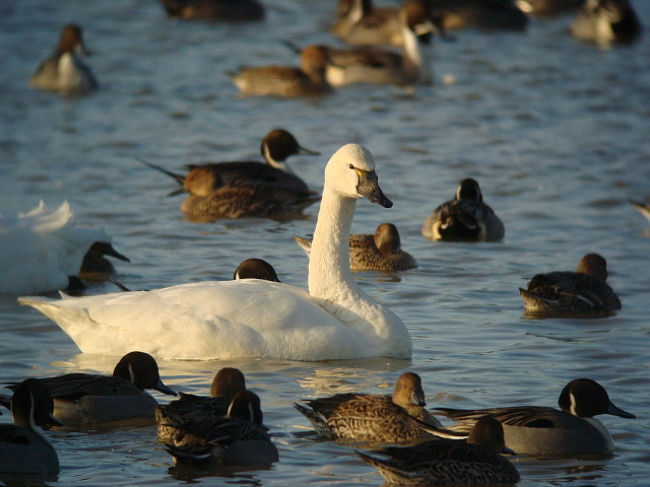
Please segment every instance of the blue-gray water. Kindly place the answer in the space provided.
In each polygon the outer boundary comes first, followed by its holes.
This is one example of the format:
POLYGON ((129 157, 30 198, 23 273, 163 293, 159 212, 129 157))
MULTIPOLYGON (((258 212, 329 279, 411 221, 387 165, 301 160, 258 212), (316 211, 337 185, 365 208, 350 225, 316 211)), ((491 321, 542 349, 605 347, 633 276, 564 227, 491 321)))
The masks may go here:
MULTIPOLYGON (((587 376, 602 382, 617 405, 639 416, 634 420, 601 416, 616 441, 617 454, 609 460, 517 461, 524 486, 583 485, 627 487, 646 484, 650 475, 649 432, 650 224, 626 200, 650 198, 650 35, 633 47, 603 51, 572 39, 565 31, 571 17, 532 22, 526 34, 459 32, 455 42, 437 42, 434 66, 436 85, 409 91, 393 87, 350 87, 320 101, 239 98, 226 73, 246 64, 298 63, 281 41, 335 43, 324 27, 333 16, 335 2, 267 0, 268 16, 263 24, 228 26, 167 20, 157 1, 29 1, 0 3, 0 210, 10 207, 29 210, 42 198, 52 207, 67 199, 76 213, 76 223, 106 228, 117 249, 133 261, 117 264, 122 282, 137 289, 210 279, 228 279, 241 259, 254 256, 270 260, 283 281, 306 287, 307 259, 292 237, 313 232, 317 205, 306 210, 306 218, 283 223, 259 219, 198 225, 185 220, 179 209, 182 198, 165 197, 176 183, 136 162, 138 157, 174 169, 191 162, 257 157, 260 138, 276 125, 290 129, 304 146, 321 151, 320 158, 296 157, 292 165, 313 188, 320 189, 325 162, 340 145, 352 141, 366 144, 376 157, 382 189, 396 202, 390 211, 361 201, 353 225, 354 232, 371 232, 384 220, 398 224, 404 248, 418 259, 419 269, 392 275, 358 273, 362 287, 399 315, 409 328, 415 345, 412 361, 387 360, 311 363, 262 360, 159 362, 165 382, 182 391, 205 394, 215 372, 226 364, 243 369, 250 387, 261 395, 267 423, 280 450, 281 461, 269 469, 201 476, 195 482, 210 485, 381 485, 381 477, 346 447, 305 437, 307 422, 290 406, 294 400, 342 391, 387 392, 401 372, 409 368, 422 376, 429 406, 472 407, 513 404, 555 405, 562 386, 572 378, 587 376), (536 272, 574 268, 581 255, 591 251, 602 253, 609 262, 610 282, 624 303, 619 315, 599 320, 526 319, 517 289, 536 272), (421 238, 420 225, 430 210, 453 195, 458 180, 471 175, 480 181, 486 199, 506 223, 504 243, 479 245, 434 243, 421 238), (93 57, 88 59, 102 88, 86 98, 68 99, 30 89, 26 82, 37 65, 53 48, 63 23, 80 22, 93 57)), ((179 485, 192 480, 192 475, 174 470, 152 427, 97 434, 50 433, 63 465, 57 485, 179 485)), ((55 324, 33 310, 17 306, 14 296, 0 296, 0 377, 3 382, 80 370, 110 372, 119 357, 85 356, 55 324)), ((650 25, 650 2, 635 1, 643 24, 650 25)), ((94 292, 114 291, 109 284, 94 292)))

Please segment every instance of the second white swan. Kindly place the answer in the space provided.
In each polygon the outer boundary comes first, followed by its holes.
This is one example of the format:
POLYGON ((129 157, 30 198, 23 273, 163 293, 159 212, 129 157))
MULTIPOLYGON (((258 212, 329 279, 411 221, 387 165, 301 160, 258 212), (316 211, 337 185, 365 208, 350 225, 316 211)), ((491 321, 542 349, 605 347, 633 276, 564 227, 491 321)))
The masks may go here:
POLYGON ((348 238, 357 198, 365 197, 374 203, 389 208, 392 204, 379 187, 372 154, 363 146, 347 143, 331 157, 326 167, 324 189, 313 241, 309 269, 309 292, 287 284, 253 279, 247 280, 193 283, 150 291, 110 294, 58 300, 39 297, 19 297, 20 304, 32 306, 56 322, 76 343, 84 353, 121 354, 136 348, 163 359, 209 359, 239 357, 259 357, 298 360, 350 359, 380 356, 409 358, 413 350, 407 328, 397 316, 362 291, 353 279, 348 260, 348 238))

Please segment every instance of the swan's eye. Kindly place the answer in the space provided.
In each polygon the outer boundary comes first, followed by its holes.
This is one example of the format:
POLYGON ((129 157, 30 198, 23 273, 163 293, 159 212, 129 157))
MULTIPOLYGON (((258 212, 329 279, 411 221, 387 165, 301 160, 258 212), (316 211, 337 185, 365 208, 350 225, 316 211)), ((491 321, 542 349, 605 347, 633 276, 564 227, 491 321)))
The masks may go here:
POLYGON ((349 164, 349 168, 352 169, 354 169, 354 166, 351 164, 349 164))

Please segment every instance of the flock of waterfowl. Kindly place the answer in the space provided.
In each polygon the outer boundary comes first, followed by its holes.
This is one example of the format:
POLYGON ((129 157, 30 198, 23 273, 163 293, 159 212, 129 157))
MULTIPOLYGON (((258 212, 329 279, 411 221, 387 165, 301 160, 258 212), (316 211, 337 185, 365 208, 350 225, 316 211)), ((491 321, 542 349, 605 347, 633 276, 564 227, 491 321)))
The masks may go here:
MULTIPOLYGON (((33 307, 53 319, 85 353, 124 355, 110 376, 75 373, 57 377, 30 379, 11 385, 13 395, 0 398, 13 415, 14 425, 0 425, 0 473, 57 475, 60 470, 58 456, 42 430, 51 427, 74 431, 158 425, 158 438, 177 463, 260 466, 279 461, 278 451, 264 424, 260 397, 247 388, 243 372, 225 367, 215 376, 210 397, 185 394, 165 405, 159 404, 143 389, 152 388, 171 395, 178 394, 161 382, 155 359, 207 359, 251 357, 299 360, 323 360, 377 357, 411 358, 411 336, 400 318, 357 286, 351 270, 400 271, 417 267, 416 258, 401 249, 399 231, 391 222, 379 225, 375 234, 349 234, 357 200, 361 197, 386 208, 393 205, 379 185, 380 172, 370 151, 360 144, 346 144, 332 155, 325 169, 322 195, 315 192, 286 164, 289 156, 319 154, 304 147, 285 129, 273 129, 261 142, 262 161, 235 161, 189 165, 184 175, 144 160, 139 161, 179 183, 172 193, 190 193, 180 207, 189 219, 203 221, 252 217, 291 218, 320 200, 320 208, 313 238, 294 237, 309 256, 309 291, 280 282, 272 266, 259 259, 247 259, 234 273, 234 280, 198 282, 145 291, 131 291, 115 280, 121 292, 78 297, 92 281, 111 279, 116 271, 105 255, 129 261, 112 247, 108 234, 74 225, 69 204, 52 211, 43 203, 29 212, 0 216, 0 292, 21 295, 19 303, 33 307), (63 290, 62 299, 24 295, 63 290)), ((517 483, 520 475, 503 453, 536 456, 612 456, 613 439, 594 415, 635 416, 615 406, 602 386, 589 378, 572 379, 559 394, 559 409, 542 406, 502 407, 476 410, 426 409, 420 376, 409 371, 398 378, 392 396, 350 393, 295 402, 294 407, 311 422, 318 436, 353 446, 361 460, 377 468, 388 484, 419 485, 466 483, 517 483), (455 424, 444 427, 436 416, 451 418, 455 424)), ((301 67, 271 66, 244 68, 232 80, 244 95, 304 96, 325 94, 335 87, 356 83, 431 83, 427 53, 431 36, 462 27, 524 29, 528 12, 546 16, 564 9, 578 12, 570 30, 575 37, 602 45, 633 42, 640 34, 640 24, 626 0, 528 0, 492 2, 417 0, 396 8, 374 8, 369 0, 340 0, 332 32, 353 46, 345 50, 317 44, 300 49, 301 67)), ((575 270, 535 275, 520 292, 527 312, 541 316, 604 317, 621 308, 620 300, 607 282, 607 265, 602 255, 586 254, 575 270)), ((422 223, 421 234, 426 239, 479 242, 503 240, 506 226, 486 202, 476 179, 460 180, 454 199, 440 204, 422 223)), ((79 56, 84 51, 80 27, 65 26, 55 54, 41 65, 29 83, 36 88, 78 94, 92 92, 99 84, 79 56)), ((255 1, 162 0, 166 13, 186 20, 261 21, 265 8, 255 1)), ((631 202, 647 216, 647 204, 631 202)))

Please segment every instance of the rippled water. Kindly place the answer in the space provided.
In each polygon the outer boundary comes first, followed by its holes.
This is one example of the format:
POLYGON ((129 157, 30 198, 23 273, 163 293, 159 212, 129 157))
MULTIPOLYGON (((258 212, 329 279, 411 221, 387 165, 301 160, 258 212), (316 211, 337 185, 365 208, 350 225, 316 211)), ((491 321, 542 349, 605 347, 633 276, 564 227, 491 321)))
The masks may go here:
MULTIPOLYGON (((307 209, 305 219, 283 222, 253 220, 199 224, 187 222, 178 209, 182 199, 165 197, 175 183, 136 162, 139 157, 176 170, 184 163, 257 157, 260 137, 278 125, 290 129, 304 146, 321 151, 321 158, 297 157, 292 166, 315 188, 320 188, 326 158, 345 142, 360 141, 375 153, 382 187, 396 204, 390 211, 360 201, 353 226, 354 232, 373 232, 378 222, 396 222, 404 248, 418 259, 419 269, 396 274, 357 273, 361 286, 396 312, 410 328, 415 348, 412 361, 386 359, 312 363, 262 360, 159 362, 165 382, 185 392, 206 393, 214 372, 226 364, 243 369, 250 387, 261 395, 266 419, 280 451, 281 461, 265 471, 196 473, 173 469, 171 458, 157 445, 155 428, 89 434, 51 433, 62 463, 58 485, 178 485, 182 483, 272 485, 381 485, 381 477, 344 446, 312 440, 305 421, 290 405, 297 399, 343 391, 387 392, 405 368, 422 375, 429 406, 468 407, 513 404, 555 405, 560 389, 572 378, 587 375, 606 386, 615 404, 639 416, 634 421, 608 416, 601 417, 614 436, 618 454, 604 461, 518 459, 523 485, 641 485, 648 479, 650 301, 648 256, 650 225, 626 200, 650 198, 650 145, 648 141, 650 106, 650 37, 633 47, 603 51, 574 40, 565 32, 570 18, 532 22, 527 34, 460 32, 454 42, 437 42, 434 66, 436 85, 409 91, 393 87, 351 87, 319 101, 240 98, 226 74, 244 64, 297 63, 282 41, 335 43, 324 28, 334 12, 334 2, 267 0, 269 18, 262 24, 237 26, 182 23, 166 19, 157 1, 34 1, 0 3, 0 207, 28 210, 42 198, 51 206, 69 200, 80 224, 104 227, 132 263, 118 263, 121 281, 136 289, 210 279, 229 279, 238 262, 253 255, 272 262, 283 281, 306 287, 307 259, 292 237, 313 232, 317 206, 307 209), (582 254, 596 250, 609 260, 610 282, 624 303, 619 315, 598 320, 527 320, 517 289, 536 272, 574 268, 582 254), (456 182, 469 175, 479 179, 486 199, 507 225, 503 244, 435 244, 420 237, 420 224, 433 208, 454 194, 456 182), (84 25, 87 45, 96 53, 89 61, 101 85, 100 91, 86 98, 67 99, 29 89, 26 81, 70 20, 84 25)), ((3 382, 80 370, 110 372, 118 357, 83 355, 56 325, 33 310, 16 306, 15 296, 0 296, 0 376, 3 382)), ((650 26, 650 3, 636 1, 642 22, 650 26)), ((113 291, 109 284, 95 292, 113 291)))

